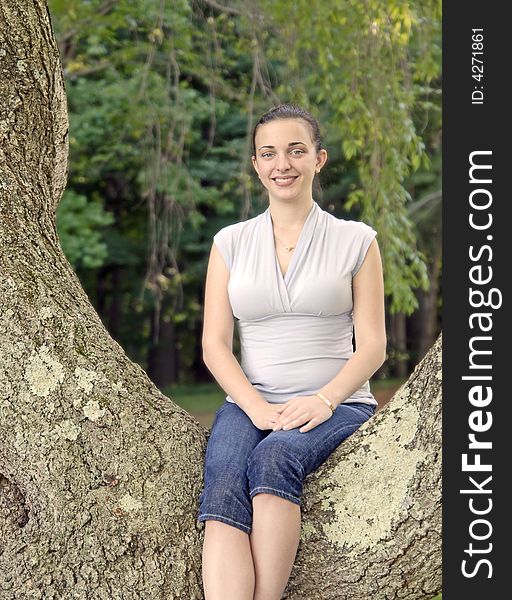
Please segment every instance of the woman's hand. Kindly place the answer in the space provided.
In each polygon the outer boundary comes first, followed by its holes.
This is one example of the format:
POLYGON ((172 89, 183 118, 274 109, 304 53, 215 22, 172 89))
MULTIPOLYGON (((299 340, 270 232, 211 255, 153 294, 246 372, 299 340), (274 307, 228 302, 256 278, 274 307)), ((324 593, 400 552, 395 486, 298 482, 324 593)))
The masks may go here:
POLYGON ((263 402, 259 402, 251 406, 247 413, 252 422, 258 429, 265 430, 272 429, 279 418, 280 414, 284 409, 284 404, 271 403, 264 401, 263 402))
POLYGON ((273 429, 276 431, 280 429, 287 430, 305 425, 298 430, 303 433, 312 429, 316 426, 329 419, 333 414, 331 410, 323 400, 315 395, 310 396, 302 396, 296 397, 282 404, 283 409, 273 429))

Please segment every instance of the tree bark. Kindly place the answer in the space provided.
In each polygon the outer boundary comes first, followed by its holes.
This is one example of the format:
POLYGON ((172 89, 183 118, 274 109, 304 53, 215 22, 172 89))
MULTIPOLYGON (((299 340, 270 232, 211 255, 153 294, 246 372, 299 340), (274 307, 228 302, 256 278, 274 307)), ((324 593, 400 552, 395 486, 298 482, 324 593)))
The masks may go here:
POLYGON ((388 404, 341 445, 319 469, 306 478, 304 493, 304 513, 301 540, 286 598, 295 600, 346 599, 357 600, 401 598, 415 600, 432 598, 441 588, 441 335, 431 350, 388 404))
MULTIPOLYGON (((107 600, 202 599, 201 572, 202 525, 196 521, 207 432, 187 413, 159 392, 139 366, 131 362, 105 329, 60 247, 55 225, 55 212, 67 178, 67 116, 61 66, 44 0, 4 0, 0 6, 0 411, 0 596, 6 600, 42 599, 107 600)), ((441 549, 440 534, 440 376, 441 338, 389 404, 337 449, 322 467, 306 478, 301 544, 285 597, 291 599, 428 599, 440 590, 441 549)))
POLYGON ((135 598, 201 598, 199 530, 195 518, 202 477, 202 462, 207 435, 193 418, 160 393, 140 367, 128 360, 121 348, 107 333, 60 248, 55 226, 55 210, 65 185, 67 165, 67 117, 62 72, 46 5, 42 0, 6 0, 0 7, 1 65, 0 176, 0 458, 2 519, 0 523, 0 595, 3 599, 46 598, 135 598))

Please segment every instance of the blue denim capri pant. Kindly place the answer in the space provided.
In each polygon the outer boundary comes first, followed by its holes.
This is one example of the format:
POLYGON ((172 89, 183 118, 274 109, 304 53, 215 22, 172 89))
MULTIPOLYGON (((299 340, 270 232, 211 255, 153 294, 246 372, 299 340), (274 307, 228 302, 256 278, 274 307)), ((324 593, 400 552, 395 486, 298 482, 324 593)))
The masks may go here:
POLYGON ((252 527, 252 498, 259 493, 272 494, 288 500, 300 506, 303 482, 306 476, 323 463, 336 448, 374 414, 376 406, 359 402, 341 403, 330 418, 309 431, 301 433, 298 428, 276 431, 258 429, 242 409, 234 403, 225 400, 215 415, 206 451, 204 486, 201 494, 198 521, 217 520, 249 533, 252 527))

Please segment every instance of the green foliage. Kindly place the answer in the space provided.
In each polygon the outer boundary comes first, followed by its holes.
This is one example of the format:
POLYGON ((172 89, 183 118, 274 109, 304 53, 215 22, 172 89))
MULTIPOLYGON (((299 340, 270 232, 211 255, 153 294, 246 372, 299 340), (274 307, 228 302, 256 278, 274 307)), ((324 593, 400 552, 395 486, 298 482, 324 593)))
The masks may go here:
POLYGON ((116 301, 125 315, 136 315, 140 323, 135 331, 131 317, 122 320, 116 336, 141 364, 151 346, 151 321, 158 317, 175 323, 181 372, 191 372, 197 359, 205 269, 213 234, 224 225, 264 210, 264 196, 250 164, 250 133, 256 117, 271 105, 286 101, 302 103, 319 117, 329 155, 328 168, 323 171, 323 200, 338 217, 360 219, 377 228, 391 310, 409 313, 416 307, 415 289, 428 286, 426 264, 432 249, 428 241, 439 217, 414 203, 439 188, 440 72, 440 1, 371 0, 367 2, 302 0, 261 1, 251 5, 237 3, 242 15, 233 15, 200 0, 176 0, 170 4, 154 0, 121 0, 114 3, 103 0, 48 0, 63 63, 70 120, 70 159, 68 188, 59 208, 58 228, 64 248, 108 326, 109 303, 116 301), (113 216, 113 222, 101 221, 100 214, 113 216))
POLYGON ((102 204, 98 199, 90 201, 84 196, 76 194, 73 190, 66 190, 59 205, 57 213, 57 223, 61 244, 64 252, 75 269, 80 267, 95 268, 102 266, 107 256, 107 245, 102 239, 102 229, 113 222, 113 216, 104 210, 102 204))
POLYGON ((263 12, 272 14, 276 35, 271 37, 269 55, 287 67, 287 78, 278 88, 279 94, 287 100, 298 100, 322 115, 322 122, 338 131, 344 156, 357 164, 359 183, 348 195, 344 208, 348 211, 359 209, 359 217, 378 231, 385 272, 385 291, 391 300, 391 311, 410 313, 418 306, 413 290, 418 287, 429 288, 424 254, 417 249, 415 227, 408 215, 407 205, 411 199, 405 187, 407 177, 422 165, 428 167, 429 161, 424 142, 414 122, 414 112, 429 110, 429 96, 435 92, 435 79, 439 78, 441 44, 440 1, 422 2, 407 2, 403 0, 374 0, 366 3, 346 0, 326 3, 318 0, 298 0, 294 2, 262 2, 263 12))

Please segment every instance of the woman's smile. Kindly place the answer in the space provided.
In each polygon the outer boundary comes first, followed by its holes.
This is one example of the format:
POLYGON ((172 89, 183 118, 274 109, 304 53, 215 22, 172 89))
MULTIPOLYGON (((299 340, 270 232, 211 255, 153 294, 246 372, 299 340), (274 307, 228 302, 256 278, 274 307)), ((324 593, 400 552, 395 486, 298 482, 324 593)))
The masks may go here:
POLYGON ((288 187, 292 185, 294 181, 299 177, 297 176, 279 176, 272 179, 278 187, 288 187))

